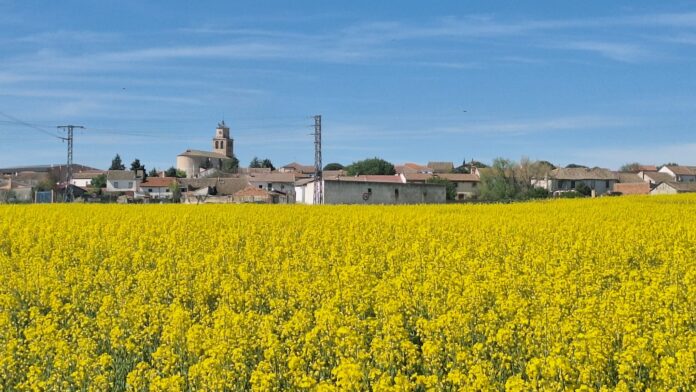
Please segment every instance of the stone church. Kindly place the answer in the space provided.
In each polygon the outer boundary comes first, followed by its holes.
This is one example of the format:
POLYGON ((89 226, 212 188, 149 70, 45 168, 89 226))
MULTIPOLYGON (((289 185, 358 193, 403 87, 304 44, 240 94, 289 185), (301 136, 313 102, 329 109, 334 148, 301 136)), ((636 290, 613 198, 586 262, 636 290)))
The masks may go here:
POLYGON ((231 160, 234 156, 233 144, 234 140, 230 137, 230 130, 223 120, 217 125, 215 136, 212 141, 212 152, 206 151, 188 149, 177 156, 176 165, 177 169, 185 171, 188 178, 193 178, 198 177, 210 169, 223 169, 226 163, 231 160))

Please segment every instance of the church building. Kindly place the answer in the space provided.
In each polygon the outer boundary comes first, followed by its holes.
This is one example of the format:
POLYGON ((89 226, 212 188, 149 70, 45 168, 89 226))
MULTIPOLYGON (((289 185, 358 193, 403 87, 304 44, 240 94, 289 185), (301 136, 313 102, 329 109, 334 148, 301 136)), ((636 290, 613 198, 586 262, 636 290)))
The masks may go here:
POLYGON ((234 158, 233 140, 230 136, 230 129, 223 121, 217 125, 215 136, 212 141, 212 152, 188 149, 177 156, 176 165, 177 169, 185 171, 188 178, 196 178, 209 169, 216 169, 221 170, 234 158))

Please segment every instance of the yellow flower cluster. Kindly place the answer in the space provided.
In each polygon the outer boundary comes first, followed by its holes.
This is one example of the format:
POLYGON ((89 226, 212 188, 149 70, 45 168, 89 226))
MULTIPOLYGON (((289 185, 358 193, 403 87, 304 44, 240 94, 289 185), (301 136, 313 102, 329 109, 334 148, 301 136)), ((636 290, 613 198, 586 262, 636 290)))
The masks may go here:
POLYGON ((0 206, 0 390, 212 390, 420 391, 425 390, 575 390, 582 391, 691 390, 696 384, 696 196, 685 196, 546 201, 511 205, 362 207, 358 206, 178 205, 133 206, 99 205, 0 206))

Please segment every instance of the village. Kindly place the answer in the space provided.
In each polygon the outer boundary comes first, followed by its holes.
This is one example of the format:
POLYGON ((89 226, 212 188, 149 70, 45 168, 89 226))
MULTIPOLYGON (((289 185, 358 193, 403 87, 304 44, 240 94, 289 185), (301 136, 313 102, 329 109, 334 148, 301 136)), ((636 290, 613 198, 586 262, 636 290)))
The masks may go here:
MULTIPOLYGON (((391 174, 350 173, 342 164, 331 164, 321 167, 293 162, 277 168, 257 162, 249 167, 239 167, 234 154, 234 142, 229 127, 223 120, 215 129, 211 151, 187 149, 176 157, 176 166, 164 171, 147 172, 139 167, 139 160, 129 171, 123 166, 102 170, 77 164, 0 168, 0 203, 46 203, 66 201, 87 202, 150 203, 174 202, 187 204, 228 203, 305 204, 437 204, 449 202, 467 202, 479 200, 486 176, 496 176, 495 169, 474 161, 457 166, 451 161, 431 161, 426 164, 408 163, 394 165, 391 174)), ((548 197, 589 197, 631 195, 654 195, 696 192, 696 166, 665 165, 661 166, 636 164, 622 171, 573 165, 563 168, 548 164, 544 170, 523 180, 535 193, 548 197)), ((505 168, 499 175, 505 176, 505 168)))

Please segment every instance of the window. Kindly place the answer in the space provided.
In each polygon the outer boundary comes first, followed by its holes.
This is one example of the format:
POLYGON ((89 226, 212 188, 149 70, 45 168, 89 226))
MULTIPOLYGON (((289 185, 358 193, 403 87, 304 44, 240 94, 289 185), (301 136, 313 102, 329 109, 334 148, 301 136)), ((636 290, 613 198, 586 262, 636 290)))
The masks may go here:
POLYGON ((153 189, 152 188, 148 188, 148 192, 153 192, 153 189))
POLYGON ((368 188, 367 193, 372 193, 372 189, 370 188, 368 188))
POLYGON ((258 187, 259 189, 263 189, 263 185, 259 185, 258 187))
POLYGON ((472 188, 476 188, 477 187, 477 183, 473 182, 475 183, 472 183, 472 188))
POLYGON ((605 181, 605 186, 607 189, 610 188, 610 181, 605 181))
POLYGON ((128 182, 128 188, 132 188, 133 184, 132 186, 132 182, 128 182))
POLYGON ((570 187, 574 189, 576 187, 576 183, 575 181, 571 181, 570 183, 570 187))
POLYGON ((395 189, 394 191, 395 199, 398 199, 399 197, 399 189, 395 189))

